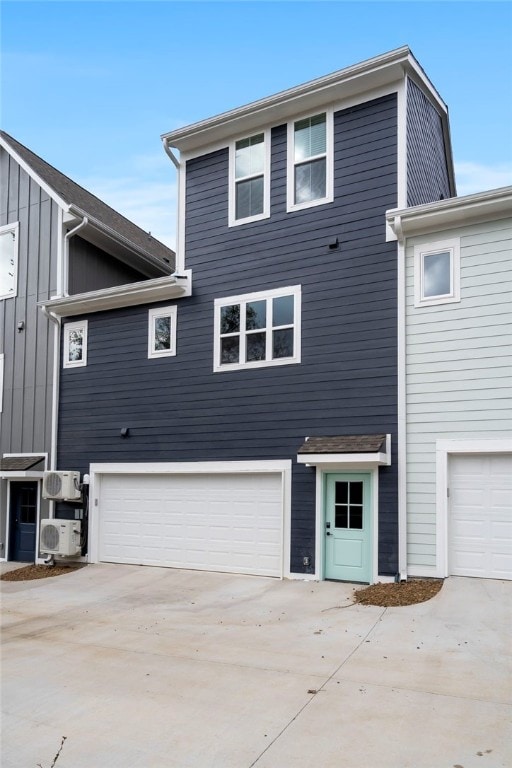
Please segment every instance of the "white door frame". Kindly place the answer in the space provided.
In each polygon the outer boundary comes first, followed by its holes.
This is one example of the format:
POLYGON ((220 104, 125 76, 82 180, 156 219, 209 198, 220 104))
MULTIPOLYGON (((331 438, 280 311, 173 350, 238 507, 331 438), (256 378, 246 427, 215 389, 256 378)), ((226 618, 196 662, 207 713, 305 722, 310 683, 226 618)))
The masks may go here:
POLYGON ((372 549, 370 583, 377 581, 393 581, 393 577, 378 576, 378 546, 379 512, 378 498, 379 488, 379 467, 362 463, 352 464, 347 463, 330 466, 317 466, 316 471, 316 524, 315 573, 310 576, 303 575, 302 578, 308 578, 323 581, 325 570, 325 475, 333 473, 337 474, 341 473, 362 472, 369 473, 372 492, 371 514, 372 518, 372 538, 371 545, 372 549))
POLYGON ((293 577, 290 571, 292 461, 288 460, 263 460, 259 461, 175 462, 135 463, 95 463, 90 465, 89 537, 88 562, 99 563, 99 524, 101 489, 101 480, 103 475, 120 474, 130 475, 141 474, 147 475, 154 474, 162 475, 191 474, 236 474, 275 473, 281 475, 282 502, 281 549, 281 578, 293 577))
POLYGON ((448 548, 449 503, 448 492, 449 466, 449 457, 453 454, 461 455, 482 454, 512 454, 512 439, 482 439, 465 440, 455 439, 437 439, 436 444, 436 571, 432 575, 439 578, 449 577, 448 548))

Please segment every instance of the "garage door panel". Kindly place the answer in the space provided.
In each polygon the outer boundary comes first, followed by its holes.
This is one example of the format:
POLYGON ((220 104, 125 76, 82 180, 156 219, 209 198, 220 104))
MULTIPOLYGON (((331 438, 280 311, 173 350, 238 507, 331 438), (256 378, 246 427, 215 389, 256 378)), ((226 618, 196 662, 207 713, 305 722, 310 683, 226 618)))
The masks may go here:
POLYGON ((450 574, 503 579, 512 579, 512 457, 507 455, 479 455, 455 456, 450 457, 449 551, 450 574))
POLYGON ((124 562, 280 576, 282 552, 282 482, 280 473, 243 474, 221 473, 215 475, 201 474, 179 475, 103 475, 101 481, 99 521, 99 559, 114 562, 124 562))

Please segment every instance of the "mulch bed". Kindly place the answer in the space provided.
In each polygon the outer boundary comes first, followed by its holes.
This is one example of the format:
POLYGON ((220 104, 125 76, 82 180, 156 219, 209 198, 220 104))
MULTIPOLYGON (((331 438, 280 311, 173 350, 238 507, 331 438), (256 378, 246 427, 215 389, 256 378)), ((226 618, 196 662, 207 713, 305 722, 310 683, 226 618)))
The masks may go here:
POLYGON ((424 602, 434 597, 442 589, 443 579, 411 579, 410 580, 398 583, 378 583, 359 590, 355 591, 354 596, 355 601, 364 605, 372 605, 384 607, 405 606, 424 602))
POLYGON ((85 567, 87 563, 74 563, 63 565, 39 565, 33 564, 10 571, 6 572, 0 576, 0 580, 11 581, 22 581, 39 579, 68 574, 85 567))

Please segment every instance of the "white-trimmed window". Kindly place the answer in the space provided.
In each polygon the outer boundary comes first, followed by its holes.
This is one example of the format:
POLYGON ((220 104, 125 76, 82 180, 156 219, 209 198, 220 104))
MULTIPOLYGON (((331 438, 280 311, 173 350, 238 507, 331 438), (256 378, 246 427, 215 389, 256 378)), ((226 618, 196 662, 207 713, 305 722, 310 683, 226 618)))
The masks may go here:
POLYGON ((63 327, 64 339, 63 368, 69 368, 82 367, 87 365, 87 341, 88 321, 84 320, 79 322, 67 323, 63 327))
POLYGON ((270 214, 270 131, 266 130, 257 134, 232 142, 230 146, 230 184, 229 207, 229 225, 233 226, 267 218, 270 214))
POLYGON ((333 110, 328 111, 302 118, 288 124, 287 211, 293 211, 333 201, 333 110))
POLYGON ((415 295, 415 306, 426 306, 460 301, 460 240, 456 238, 450 240, 420 245, 416 245, 414 249, 415 295))
POLYGON ((16 223, 0 227, 0 299, 15 297, 17 293, 18 244, 18 238, 19 224, 16 223))
POLYGON ((300 338, 301 286, 284 288, 215 300, 214 371, 218 372, 257 367, 273 366, 300 362, 300 338))
POLYGON ((148 358, 158 358, 176 355, 176 332, 177 310, 177 306, 166 306, 168 307, 153 308, 149 309, 148 316, 148 358))

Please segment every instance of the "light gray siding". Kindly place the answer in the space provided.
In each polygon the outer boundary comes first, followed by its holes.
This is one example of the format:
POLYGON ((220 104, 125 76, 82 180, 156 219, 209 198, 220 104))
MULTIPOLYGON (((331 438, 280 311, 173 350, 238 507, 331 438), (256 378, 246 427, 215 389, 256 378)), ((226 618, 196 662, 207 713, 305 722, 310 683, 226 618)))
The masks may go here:
POLYGON ((0 353, 4 354, 3 410, 0 416, 0 451, 26 453, 49 450, 51 422, 51 392, 53 349, 53 329, 37 307, 37 302, 47 298, 56 290, 58 221, 58 208, 49 197, 2 148, 0 152, 1 198, 0 225, 19 222, 17 297, 0 300, 0 353), (24 322, 24 330, 18 332, 17 324, 24 322))
POLYGON ((408 560, 410 573, 424 575, 441 564, 436 564, 436 439, 485 439, 509 437, 512 431, 512 245, 512 218, 437 233, 409 241, 406 253, 407 309, 407 468, 408 560), (460 237, 461 294, 459 303, 414 307, 414 245, 460 237))

